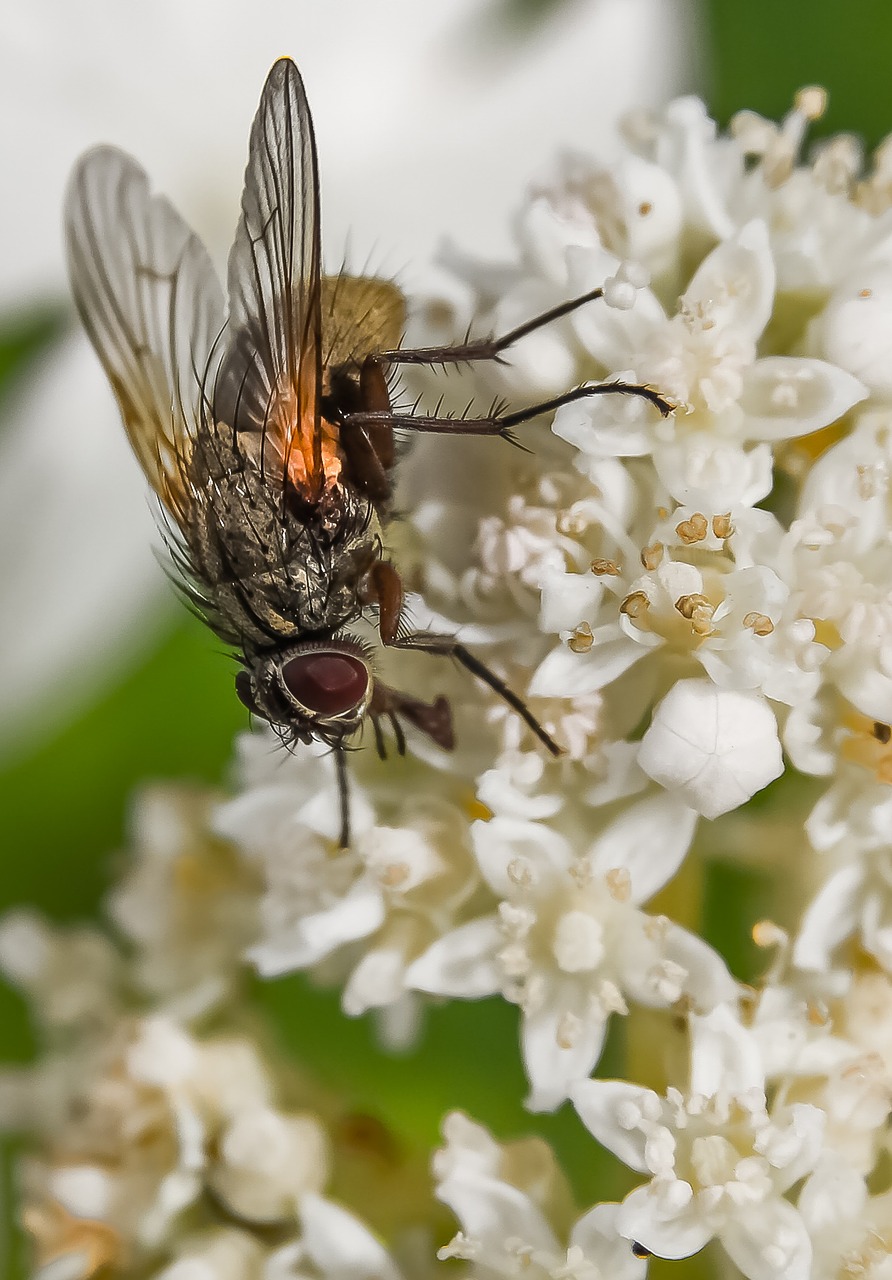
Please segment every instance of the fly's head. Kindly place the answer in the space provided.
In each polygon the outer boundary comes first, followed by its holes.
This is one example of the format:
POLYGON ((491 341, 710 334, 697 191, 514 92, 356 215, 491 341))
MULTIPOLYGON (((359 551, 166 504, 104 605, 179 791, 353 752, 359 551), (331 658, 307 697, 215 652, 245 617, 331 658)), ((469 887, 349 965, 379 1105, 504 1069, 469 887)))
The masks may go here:
POLYGON ((358 728, 369 709, 373 691, 373 680, 370 665, 359 643, 348 636, 321 640, 301 641, 270 654, 258 655, 236 678, 236 689, 240 699, 252 713, 285 731, 296 739, 304 742, 319 739, 334 747, 358 728))

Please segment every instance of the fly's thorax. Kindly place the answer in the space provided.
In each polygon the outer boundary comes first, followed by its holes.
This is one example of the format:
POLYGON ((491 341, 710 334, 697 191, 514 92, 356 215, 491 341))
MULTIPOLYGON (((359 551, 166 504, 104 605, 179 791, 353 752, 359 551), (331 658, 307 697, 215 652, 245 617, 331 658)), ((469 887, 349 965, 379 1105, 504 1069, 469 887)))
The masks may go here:
POLYGON ((370 663, 361 643, 351 635, 309 639, 257 658, 249 669, 239 673, 236 682, 237 694, 253 713, 273 724, 286 728, 296 737, 305 741, 315 738, 336 742, 357 729, 368 711, 373 693, 373 679, 370 663))

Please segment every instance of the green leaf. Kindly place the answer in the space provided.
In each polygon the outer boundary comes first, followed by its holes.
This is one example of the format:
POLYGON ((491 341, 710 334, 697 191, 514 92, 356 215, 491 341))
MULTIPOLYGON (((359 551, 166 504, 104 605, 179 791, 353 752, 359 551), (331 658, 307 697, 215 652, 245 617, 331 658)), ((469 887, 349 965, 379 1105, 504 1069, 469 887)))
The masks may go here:
POLYGON ((0 315, 0 411, 7 398, 40 355, 63 334, 66 319, 64 308, 57 304, 43 303, 9 313, 0 315))
MULTIPOLYGON (((431 1150, 438 1146, 443 1115, 458 1108, 491 1129, 500 1140, 536 1134, 551 1142, 581 1206, 623 1195, 630 1188, 630 1174, 590 1136, 568 1102, 554 1115, 533 1115, 522 1108, 527 1087, 520 1056, 517 1009, 500 998, 477 1001, 451 1001, 426 1008, 419 1044, 411 1053, 395 1056, 379 1048, 371 1016, 351 1020, 341 1012, 339 992, 317 990, 299 975, 255 984, 255 999, 271 1018, 287 1054, 334 1090, 344 1093, 346 1104, 379 1120, 416 1149, 431 1150)), ((621 1020, 617 1020, 597 1073, 607 1078, 621 1071, 622 1039, 621 1020)))
POLYGON ((854 131, 863 135, 869 145, 875 145, 892 127, 889 87, 890 50, 892 46, 892 7, 887 0, 862 0, 846 6, 838 0, 809 0, 808 4, 782 3, 772 0, 701 0, 707 102, 722 125, 738 110, 748 107, 776 120, 790 108, 795 91, 805 85, 820 84, 830 94, 830 110, 815 132, 854 131))
MULTIPOLYGON (((154 653, 78 720, 27 758, 10 763, 0 774, 0 806, 4 823, 4 857, 0 863, 0 912, 21 904, 33 904, 58 921, 94 916, 114 870, 113 857, 125 844, 130 798, 140 784, 158 778, 190 778, 218 782, 231 756, 233 735, 247 724, 247 715, 232 691, 232 662, 219 651, 219 644, 200 622, 185 615, 154 653)), ((0 986, 0 1059, 22 1058, 30 1045, 22 1002, 0 986)))

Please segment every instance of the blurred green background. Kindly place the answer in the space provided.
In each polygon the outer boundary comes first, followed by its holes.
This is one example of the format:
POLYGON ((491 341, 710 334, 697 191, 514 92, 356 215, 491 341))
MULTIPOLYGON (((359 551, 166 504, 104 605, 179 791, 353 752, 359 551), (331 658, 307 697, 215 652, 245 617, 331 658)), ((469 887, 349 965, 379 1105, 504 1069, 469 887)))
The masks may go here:
MULTIPOLYGON (((33 903, 61 922, 95 917, 113 856, 125 843, 129 797, 141 781, 169 777, 224 781, 233 736, 247 721, 232 691, 231 667, 212 636, 183 611, 171 611, 156 645, 73 721, 57 727, 24 754, 7 758, 0 774, 3 856, 0 866, 0 908, 33 903)), ((534 1131, 553 1139, 584 1201, 603 1197, 606 1173, 592 1155, 592 1144, 566 1109, 556 1117, 531 1117, 522 1112, 523 1081, 518 1059, 514 1011, 497 1001, 477 1006, 452 1006, 432 1011, 422 1043, 411 1057, 393 1061, 378 1054, 368 1025, 341 1017, 336 996, 309 991, 299 978, 268 985, 261 997, 306 1062, 416 1142, 433 1143, 443 1111, 458 1105, 488 1121, 501 1136, 534 1131)), ((874 145, 892 126, 888 71, 892 60, 892 4, 887 0, 812 0, 807 4, 778 4, 776 0, 702 0, 689 6, 700 44, 690 77, 721 124, 743 106, 777 118, 787 110, 798 86, 821 83, 830 91, 830 110, 816 132, 850 130, 874 145)), ((754 965, 748 934, 766 899, 758 876, 717 865, 706 893, 704 932, 723 949, 743 977, 754 965)), ((50 359, 70 319, 60 299, 58 309, 0 316, 0 430, 9 417, 13 389, 22 385, 42 360, 50 359)), ((502 25, 511 58, 522 59, 554 8, 574 8, 567 0, 491 0, 486 21, 502 25)), ((15 993, 0 987, 0 1058, 24 1062, 35 1048, 24 1002, 15 993)), ((601 1070, 609 1074, 615 1055, 611 1048, 601 1070)), ((23 619, 4 617, 5 627, 25 625, 23 619)))

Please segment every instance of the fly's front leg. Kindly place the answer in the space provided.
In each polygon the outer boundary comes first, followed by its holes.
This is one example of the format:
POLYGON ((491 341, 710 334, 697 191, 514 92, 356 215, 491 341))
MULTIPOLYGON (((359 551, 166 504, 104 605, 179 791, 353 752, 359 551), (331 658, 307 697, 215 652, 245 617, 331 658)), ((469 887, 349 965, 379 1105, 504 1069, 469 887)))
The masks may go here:
POLYGON ((375 358, 390 364, 410 364, 429 365, 466 363, 484 360, 495 360, 501 362, 502 353, 525 336, 587 304, 603 297, 603 289, 599 287, 556 306, 534 317, 501 336, 438 347, 398 349, 379 353, 375 358))
MULTIPOLYGON (((487 685, 516 712, 548 750, 555 756, 561 754, 561 750, 523 701, 507 684, 454 637, 421 631, 400 632, 403 598, 402 585, 397 571, 388 562, 380 561, 373 566, 369 576, 370 591, 375 593, 379 609, 379 629, 383 642, 391 647, 425 652, 454 658, 470 672, 487 685)), ((409 719, 437 739, 428 727, 404 711, 409 719)), ((447 701, 442 698, 438 698, 432 709, 447 701)))

